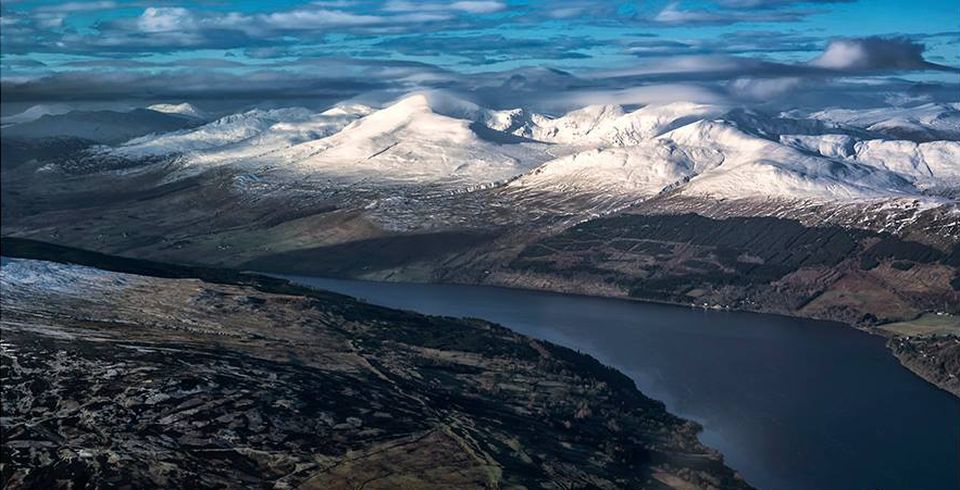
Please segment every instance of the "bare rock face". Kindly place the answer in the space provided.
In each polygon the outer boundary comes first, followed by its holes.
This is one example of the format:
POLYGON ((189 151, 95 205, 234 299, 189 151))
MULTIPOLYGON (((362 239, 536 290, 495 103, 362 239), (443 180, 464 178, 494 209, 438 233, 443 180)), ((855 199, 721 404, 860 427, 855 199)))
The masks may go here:
MULTIPOLYGON (((586 356, 484 322, 431 317, 372 306, 343 296, 299 289, 280 281, 233 273, 118 260, 113 268, 155 272, 161 278, 35 260, 11 259, 2 268, 2 480, 7 488, 217 487, 328 488, 494 488, 747 488, 716 452, 697 442, 698 426, 665 412, 663 405, 640 394, 629 379, 586 356)), ((91 257, 71 251, 71 261, 82 262, 91 257)))

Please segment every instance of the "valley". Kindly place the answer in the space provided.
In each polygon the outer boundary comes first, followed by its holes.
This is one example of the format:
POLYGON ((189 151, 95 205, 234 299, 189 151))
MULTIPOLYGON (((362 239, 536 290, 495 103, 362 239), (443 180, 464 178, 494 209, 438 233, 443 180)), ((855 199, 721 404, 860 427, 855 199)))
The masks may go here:
POLYGON ((937 490, 960 487, 960 58, 955 1, 863 2, 852 0, 553 0, 291 0, 280 2, 9 0, 0 14, 0 488, 73 490, 180 488, 364 489, 937 490))
MULTIPOLYGON (((960 142, 951 139, 951 128, 960 126, 960 109, 950 105, 930 105, 894 112, 887 123, 878 111, 858 119, 845 112, 773 115, 729 107, 679 103, 646 106, 632 111, 616 106, 594 106, 553 118, 523 110, 492 110, 442 92, 411 94, 380 109, 347 102, 316 113, 303 109, 252 110, 172 132, 142 136, 119 145, 52 150, 5 137, 3 144, 31 154, 4 165, 2 229, 4 236, 27 238, 135 258, 262 271, 378 280, 480 284, 619 297, 836 320, 888 336, 878 325, 912 320, 926 314, 960 315, 960 211, 954 198, 960 142), (896 129, 906 119, 931 130, 921 136, 896 129)), ((929 379, 947 379, 956 351, 938 349, 929 379)), ((914 343, 911 336, 893 334, 896 342, 914 343)))

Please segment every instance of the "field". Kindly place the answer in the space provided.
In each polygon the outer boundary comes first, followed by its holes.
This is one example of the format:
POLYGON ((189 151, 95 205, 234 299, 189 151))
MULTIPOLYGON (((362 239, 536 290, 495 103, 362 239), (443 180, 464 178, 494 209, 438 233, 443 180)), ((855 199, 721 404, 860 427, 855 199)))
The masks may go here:
POLYGON ((951 315, 941 314, 925 314, 914 320, 893 323, 882 325, 878 327, 884 331, 902 336, 929 336, 960 335, 960 317, 951 315))

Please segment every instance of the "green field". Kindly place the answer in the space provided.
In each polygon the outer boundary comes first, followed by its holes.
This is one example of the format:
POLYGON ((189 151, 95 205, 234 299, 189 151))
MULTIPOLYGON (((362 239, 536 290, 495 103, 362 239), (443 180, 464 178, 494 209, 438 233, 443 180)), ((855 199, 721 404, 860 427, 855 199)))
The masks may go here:
POLYGON ((929 314, 925 314, 914 320, 880 325, 879 328, 891 333, 908 336, 960 335, 960 316, 929 314))

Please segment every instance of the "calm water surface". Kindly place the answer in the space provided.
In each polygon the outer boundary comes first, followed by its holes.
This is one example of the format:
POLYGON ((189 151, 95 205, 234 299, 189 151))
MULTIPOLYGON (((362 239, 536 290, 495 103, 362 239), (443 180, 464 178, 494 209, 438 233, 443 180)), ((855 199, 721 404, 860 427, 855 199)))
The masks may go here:
POLYGON ((777 490, 948 490, 960 488, 960 401, 906 371, 885 348, 882 339, 834 323, 737 312, 706 311, 673 306, 488 287, 365 282, 294 276, 284 276, 299 283, 356 296, 372 303, 430 314, 484 318, 522 333, 583 351, 631 376, 646 395, 664 401, 670 411, 701 423, 706 428, 700 439, 724 453, 728 463, 757 488, 777 490))

